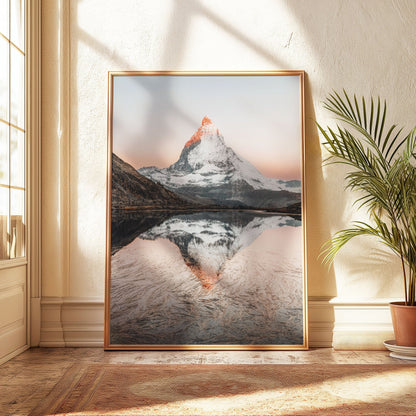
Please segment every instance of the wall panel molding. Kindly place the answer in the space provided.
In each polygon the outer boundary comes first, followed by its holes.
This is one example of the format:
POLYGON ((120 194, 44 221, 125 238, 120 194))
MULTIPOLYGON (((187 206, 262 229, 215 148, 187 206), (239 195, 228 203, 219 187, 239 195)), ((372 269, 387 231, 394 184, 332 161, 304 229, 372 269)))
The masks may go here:
POLYGON ((0 364, 15 356, 29 347, 27 340, 27 294, 26 271, 26 265, 3 270, 0 281, 0 364))
POLYGON ((28 57, 27 66, 28 70, 27 87, 27 101, 28 105, 27 120, 27 132, 28 194, 27 208, 28 218, 28 250, 27 255, 28 259, 29 305, 29 337, 31 346, 38 346, 40 338, 40 307, 41 285, 41 249, 42 245, 41 234, 41 0, 33 0, 28 3, 28 35, 27 39, 28 57))
POLYGON ((48 237, 41 240, 42 295, 65 296, 70 295, 70 222, 72 217, 70 210, 70 80, 70 29, 69 25, 70 15, 70 2, 65 0, 56 1, 41 1, 41 8, 41 75, 41 154, 42 162, 41 166, 42 210, 41 234, 48 237))

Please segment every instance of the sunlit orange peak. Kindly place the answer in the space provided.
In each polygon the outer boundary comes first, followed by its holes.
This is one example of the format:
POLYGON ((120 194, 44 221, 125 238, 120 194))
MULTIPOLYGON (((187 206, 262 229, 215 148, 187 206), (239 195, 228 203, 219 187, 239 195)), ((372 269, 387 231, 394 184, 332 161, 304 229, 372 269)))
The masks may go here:
POLYGON ((188 147, 194 143, 195 143, 201 140, 201 137, 203 133, 203 131, 202 127, 205 126, 213 124, 211 120, 206 116, 205 116, 202 121, 202 125, 201 126, 185 144, 185 147, 188 147))
POLYGON ((211 119, 206 116, 205 116, 202 121, 202 126, 209 125, 207 124, 212 124, 212 123, 211 119))

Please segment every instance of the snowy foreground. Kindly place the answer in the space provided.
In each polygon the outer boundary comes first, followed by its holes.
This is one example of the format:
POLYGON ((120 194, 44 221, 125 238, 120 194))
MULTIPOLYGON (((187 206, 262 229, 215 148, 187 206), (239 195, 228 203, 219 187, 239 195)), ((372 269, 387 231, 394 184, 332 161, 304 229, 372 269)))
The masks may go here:
POLYGON ((111 344, 254 344, 258 345, 275 344, 303 344, 303 286, 301 250, 302 227, 283 226, 279 228, 266 230, 250 245, 241 249, 221 267, 220 279, 210 288, 204 287, 199 279, 185 263, 178 246, 163 237, 152 242, 138 238, 112 256, 111 303, 111 344))

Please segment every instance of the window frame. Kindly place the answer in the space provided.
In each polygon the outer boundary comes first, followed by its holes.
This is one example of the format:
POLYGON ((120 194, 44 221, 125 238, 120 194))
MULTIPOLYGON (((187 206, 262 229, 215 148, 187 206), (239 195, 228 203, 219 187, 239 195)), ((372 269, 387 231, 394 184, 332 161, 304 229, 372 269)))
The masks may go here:
POLYGON ((8 216, 7 232, 10 236, 12 223, 11 194, 12 190, 24 190, 23 213, 23 223, 24 227, 23 236, 23 255, 16 257, 10 257, 11 241, 8 242, 7 247, 9 258, 0 259, 0 270, 24 265, 28 264, 29 238, 28 226, 29 220, 29 161, 28 149, 29 147, 28 132, 29 128, 29 87, 29 61, 28 57, 29 47, 29 31, 28 0, 21 0, 23 4, 22 35, 21 37, 22 45, 18 46, 11 38, 12 29, 11 14, 11 4, 12 0, 8 0, 9 10, 8 37, 4 34, 0 32, 0 37, 4 39, 8 45, 8 104, 7 121, 0 117, 0 123, 7 126, 8 130, 8 184, 0 184, 0 187, 8 189, 9 194, 8 207, 8 216), (24 113, 23 118, 23 128, 17 124, 13 123, 11 117, 11 82, 12 62, 11 64, 12 47, 24 56, 23 77, 23 109, 24 113), (11 184, 11 151, 12 131, 24 133, 23 139, 24 143, 23 167, 24 171, 23 178, 23 187, 11 184))

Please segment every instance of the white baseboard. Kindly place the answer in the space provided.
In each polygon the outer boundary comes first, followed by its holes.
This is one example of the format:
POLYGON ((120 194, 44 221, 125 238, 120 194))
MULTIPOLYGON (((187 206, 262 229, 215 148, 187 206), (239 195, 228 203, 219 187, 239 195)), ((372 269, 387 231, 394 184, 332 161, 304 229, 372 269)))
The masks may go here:
POLYGON ((393 327, 392 327, 389 303, 399 299, 348 299, 334 298, 330 302, 334 310, 334 323, 333 348, 340 350, 384 350, 383 341, 394 339, 393 327))
MULTIPOLYGON (((309 326, 309 347, 333 347, 337 349, 384 349, 383 341, 387 339, 393 339, 393 334, 388 303, 394 299, 378 300, 344 300, 337 298, 332 299, 327 297, 310 297, 308 302, 309 326)), ((65 298, 51 297, 44 297, 41 301, 41 328, 40 347, 102 347, 104 334, 104 301, 99 298, 79 298, 69 297, 65 298)))
POLYGON ((29 345, 25 345, 8 354, 0 358, 0 365, 1 365, 5 363, 15 357, 19 355, 23 352, 30 348, 30 346, 29 345))
POLYGON ((41 301, 41 328, 40 347, 99 347, 103 346, 104 331, 104 303, 102 299, 98 298, 81 298, 69 297, 65 298, 51 297, 44 297, 41 301))
POLYGON ((327 297, 309 297, 308 302, 308 323, 309 347, 332 347, 334 323, 334 314, 333 307, 330 303, 331 298, 327 297))

